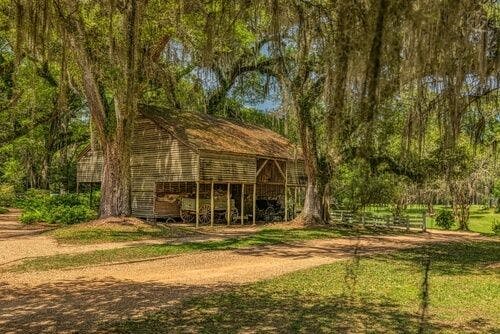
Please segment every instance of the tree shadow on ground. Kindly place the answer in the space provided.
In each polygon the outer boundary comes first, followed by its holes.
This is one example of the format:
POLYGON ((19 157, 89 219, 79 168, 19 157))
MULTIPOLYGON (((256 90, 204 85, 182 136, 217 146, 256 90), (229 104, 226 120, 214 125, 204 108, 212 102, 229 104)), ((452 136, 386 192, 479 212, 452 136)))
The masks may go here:
POLYGON ((128 281, 119 281, 112 278, 107 278, 99 280, 89 280, 83 279, 45 284, 34 287, 23 287, 0 283, 0 333, 75 333, 108 332, 102 329, 102 323, 120 320, 142 315, 146 312, 152 312, 176 303, 182 298, 190 297, 203 293, 220 291, 230 285, 207 286, 174 285, 151 282, 140 283, 128 281))
MULTIPOLYGON (((404 310, 399 304, 389 299, 381 300, 372 300, 368 298, 353 298, 343 295, 330 298, 319 298, 288 293, 274 294, 264 291, 244 289, 234 293, 223 293, 200 299, 195 297, 179 307, 169 308, 141 319, 116 324, 109 330, 119 333, 281 333, 417 333, 421 325, 420 314, 404 310)), ((494 332, 488 323, 474 323, 457 326, 438 322, 428 318, 423 333, 447 331, 454 332, 480 333, 494 332)))
POLYGON ((418 247, 407 249, 377 257, 381 261, 389 259, 409 262, 415 265, 420 265, 425 264, 429 256, 432 262, 431 269, 433 274, 444 275, 460 275, 472 273, 482 273, 488 265, 500 263, 500 242, 494 241, 483 241, 481 242, 455 242, 435 244, 428 244, 418 247))
MULTIPOLYGON (((327 296, 313 293, 305 294, 300 286, 303 282, 296 286, 284 288, 270 286, 266 283, 245 286, 234 291, 193 298, 185 301, 176 307, 164 309, 160 312, 150 314, 146 317, 115 324, 112 331, 123 333, 239 333, 243 332, 260 333, 430 333, 438 332, 483 333, 496 333, 495 325, 489 319, 477 318, 470 319, 465 322, 444 322, 437 319, 429 310, 431 289, 430 274, 458 274, 459 270, 475 272, 491 273, 491 269, 483 268, 483 264, 498 261, 498 243, 490 242, 478 243, 473 247, 457 243, 436 245, 406 250, 392 254, 386 254, 372 257, 378 261, 410 261, 413 268, 421 271, 419 295, 420 303, 409 306, 394 300, 388 296, 380 298, 360 290, 360 273, 364 270, 362 261, 364 248, 361 244, 362 239, 358 238, 355 244, 350 245, 352 256, 341 264, 344 274, 336 283, 342 285, 341 292, 327 296)), ((290 280, 287 284, 297 284, 297 280, 290 280)))

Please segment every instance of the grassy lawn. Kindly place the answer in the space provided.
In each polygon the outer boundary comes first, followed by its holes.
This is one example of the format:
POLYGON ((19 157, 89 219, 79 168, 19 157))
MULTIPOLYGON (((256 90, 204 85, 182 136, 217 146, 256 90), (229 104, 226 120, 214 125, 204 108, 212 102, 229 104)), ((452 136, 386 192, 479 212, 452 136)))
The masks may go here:
MULTIPOLYGON (((493 234, 492 227, 494 220, 500 221, 500 213, 495 213, 495 209, 489 209, 479 205, 473 205, 470 209, 470 214, 469 227, 471 231, 486 234, 493 234)), ((424 206, 409 206, 405 213, 410 216, 422 218, 422 213, 427 210, 424 206)), ((381 216, 391 215, 389 208, 370 208, 369 211, 381 216)), ((441 229, 435 225, 435 220, 431 217, 427 219, 427 228, 441 229)), ((450 210, 452 209, 439 204, 434 207, 436 213, 443 209, 450 210)), ((458 229, 458 225, 456 223, 453 229, 458 229)))
MULTIPOLYGON (((245 248, 256 246, 270 245, 307 240, 334 238, 359 233, 351 229, 335 229, 324 227, 326 228, 282 229, 263 229, 249 236, 210 241, 190 242, 175 244, 170 243, 149 245, 143 245, 112 249, 102 250, 73 254, 62 254, 38 257, 27 259, 6 270, 15 272, 38 271, 95 265, 107 263, 145 259, 190 252, 205 251, 227 250, 245 248)), ((362 231, 371 234, 393 234, 402 232, 385 229, 369 229, 362 231)))
POLYGON ((76 225, 60 228, 49 233, 53 237, 60 243, 71 244, 90 244, 112 242, 116 242, 133 241, 151 239, 159 239, 185 237, 196 234, 193 230, 185 228, 166 226, 148 226, 143 226, 138 227, 134 226, 98 226, 76 225))
POLYGON ((278 278, 249 285, 226 292, 207 295, 186 300, 177 306, 139 318, 112 325, 114 331, 122 333, 357 333, 497 333, 500 326, 500 252, 499 243, 493 242, 436 244, 421 248, 401 251, 385 255, 356 258, 285 275, 278 278))

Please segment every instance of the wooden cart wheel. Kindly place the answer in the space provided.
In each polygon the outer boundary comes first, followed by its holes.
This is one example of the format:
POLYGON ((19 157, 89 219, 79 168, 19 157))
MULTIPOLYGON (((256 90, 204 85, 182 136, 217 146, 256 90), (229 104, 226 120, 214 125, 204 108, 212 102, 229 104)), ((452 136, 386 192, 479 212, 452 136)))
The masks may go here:
POLYGON ((231 221, 232 223, 236 223, 238 220, 239 216, 239 212, 237 208, 233 208, 231 211, 231 221))
POLYGON ((210 223, 211 219, 211 206, 207 204, 205 204, 201 206, 199 213, 199 220, 200 224, 206 224, 210 223))
POLYGON ((275 211, 273 207, 269 207, 265 209, 264 214, 264 219, 267 223, 268 222, 272 221, 275 215, 275 211))
POLYGON ((172 217, 167 217, 165 221, 165 223, 169 224, 174 223, 175 223, 175 219, 172 217))
POLYGON ((184 223, 190 223, 194 222, 195 219, 195 215, 194 214, 190 212, 185 210, 181 210, 180 214, 181 218, 184 223))

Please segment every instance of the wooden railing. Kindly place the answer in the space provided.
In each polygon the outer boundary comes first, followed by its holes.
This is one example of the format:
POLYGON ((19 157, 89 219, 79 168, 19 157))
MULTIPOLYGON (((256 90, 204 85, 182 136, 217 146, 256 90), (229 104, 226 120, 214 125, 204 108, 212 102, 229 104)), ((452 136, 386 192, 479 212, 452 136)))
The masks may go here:
POLYGON ((379 226, 401 228, 408 230, 411 228, 421 229, 422 231, 426 231, 426 216, 424 212, 421 217, 407 216, 396 216, 392 215, 378 216, 371 213, 353 213, 349 211, 339 210, 330 211, 330 219, 332 224, 354 225, 373 226, 379 226))

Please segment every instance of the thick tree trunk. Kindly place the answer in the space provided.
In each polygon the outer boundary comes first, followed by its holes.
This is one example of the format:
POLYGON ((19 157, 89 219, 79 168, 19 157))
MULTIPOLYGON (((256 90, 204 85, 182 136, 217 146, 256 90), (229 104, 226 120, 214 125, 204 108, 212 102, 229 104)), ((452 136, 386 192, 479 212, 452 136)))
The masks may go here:
POLYGON ((131 203, 130 184, 131 180, 130 173, 130 146, 126 138, 118 138, 105 144, 103 148, 103 155, 104 163, 101 186, 101 195, 100 216, 104 218, 112 216, 129 216, 131 213, 131 203))
POLYGON ((306 188, 305 199, 303 207, 301 214, 298 218, 303 224, 308 225, 312 225, 322 223, 326 221, 324 219, 326 214, 324 197, 325 193, 325 185, 320 182, 316 178, 312 178, 308 177, 307 187, 306 188))
POLYGON ((317 142, 315 130, 310 113, 310 105, 302 103, 297 103, 298 109, 297 111, 299 123, 299 131, 304 157, 305 167, 305 171, 308 179, 307 184, 304 204, 302 213, 297 219, 302 223, 306 225, 321 224, 327 223, 329 220, 328 204, 329 190, 327 186, 329 180, 327 176, 327 164, 321 162, 317 146, 317 142))

